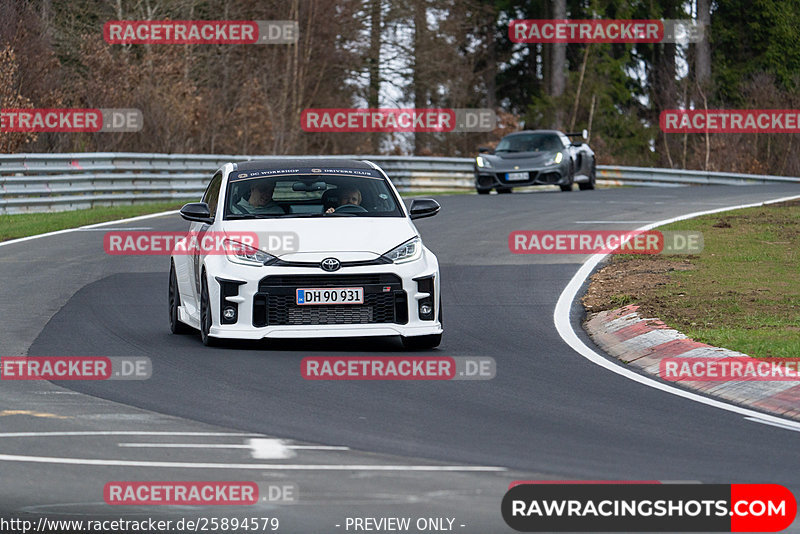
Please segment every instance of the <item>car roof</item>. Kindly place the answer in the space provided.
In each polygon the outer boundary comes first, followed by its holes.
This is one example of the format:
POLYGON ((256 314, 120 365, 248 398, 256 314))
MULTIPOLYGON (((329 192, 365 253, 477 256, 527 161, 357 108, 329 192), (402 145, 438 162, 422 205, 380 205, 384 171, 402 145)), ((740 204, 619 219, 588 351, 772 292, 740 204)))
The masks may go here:
POLYGON ((364 161, 353 159, 295 158, 287 157, 278 159, 256 159, 234 164, 234 170, 240 170, 244 171, 253 170, 273 170, 280 169, 318 167, 349 169, 366 169, 375 170, 372 166, 364 161))
POLYGON ((560 131, 556 130, 544 129, 538 129, 536 130, 524 130, 508 134, 506 137, 511 136, 522 134, 539 133, 551 134, 560 135, 565 135, 560 131))

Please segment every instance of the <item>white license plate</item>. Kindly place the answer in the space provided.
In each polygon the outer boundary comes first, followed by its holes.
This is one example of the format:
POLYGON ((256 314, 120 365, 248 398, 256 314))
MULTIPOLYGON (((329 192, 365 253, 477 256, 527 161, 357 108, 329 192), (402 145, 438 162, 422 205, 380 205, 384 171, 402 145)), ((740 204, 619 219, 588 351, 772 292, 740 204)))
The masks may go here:
POLYGON ((512 172, 512 173, 506 173, 507 181, 521 181, 529 179, 529 172, 512 172))
POLYGON ((362 287, 345 287, 343 288, 300 288, 296 290, 296 305, 319 305, 342 304, 364 304, 364 291, 362 287))

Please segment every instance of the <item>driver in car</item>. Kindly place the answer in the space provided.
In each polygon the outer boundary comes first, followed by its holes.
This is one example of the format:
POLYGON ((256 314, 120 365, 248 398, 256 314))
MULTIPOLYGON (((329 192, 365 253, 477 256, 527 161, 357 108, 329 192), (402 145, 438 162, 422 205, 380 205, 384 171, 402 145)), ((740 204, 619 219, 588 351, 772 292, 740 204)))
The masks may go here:
POLYGON ((338 197, 337 206, 328 208, 324 213, 333 213, 337 207, 340 207, 346 205, 353 205, 360 206, 362 201, 362 196, 359 188, 346 186, 337 191, 338 197))
POLYGON ((249 196, 245 199, 244 197, 235 205, 245 213, 256 214, 285 214, 283 208, 272 199, 275 187, 275 183, 270 180, 256 182, 251 186, 249 196))

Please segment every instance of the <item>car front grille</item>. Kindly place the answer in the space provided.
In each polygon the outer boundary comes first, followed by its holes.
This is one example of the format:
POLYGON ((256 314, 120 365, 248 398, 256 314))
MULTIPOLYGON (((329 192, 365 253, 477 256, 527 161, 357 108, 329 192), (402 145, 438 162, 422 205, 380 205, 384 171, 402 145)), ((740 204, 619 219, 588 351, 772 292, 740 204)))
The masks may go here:
POLYGON ((561 178, 561 174, 557 172, 551 172, 547 173, 541 173, 537 179, 537 183, 550 184, 556 184, 560 182, 561 178))
POLYGON ((290 275, 268 276, 260 281, 258 293, 253 298, 253 325, 257 327, 281 325, 334 325, 387 323, 406 324, 408 319, 407 294, 402 288, 402 281, 395 275, 386 273, 376 274, 336 275, 290 275), (364 304, 304 305, 300 306, 296 304, 296 289, 316 287, 364 287, 364 304))

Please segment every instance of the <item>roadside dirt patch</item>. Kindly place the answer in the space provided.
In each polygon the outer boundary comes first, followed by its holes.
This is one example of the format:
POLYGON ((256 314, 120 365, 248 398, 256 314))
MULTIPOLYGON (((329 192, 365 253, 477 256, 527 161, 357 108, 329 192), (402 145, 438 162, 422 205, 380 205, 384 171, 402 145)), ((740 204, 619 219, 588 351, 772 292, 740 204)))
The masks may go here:
POLYGON ((652 295, 652 289, 667 285, 670 281, 668 273, 675 271, 683 271, 695 269, 690 256, 678 259, 649 256, 641 257, 613 257, 608 264, 591 276, 591 281, 588 291, 581 301, 587 311, 594 313, 623 306, 635 302, 639 302, 652 295))

